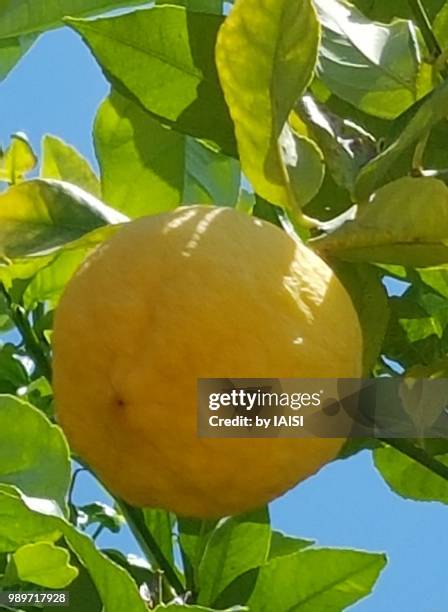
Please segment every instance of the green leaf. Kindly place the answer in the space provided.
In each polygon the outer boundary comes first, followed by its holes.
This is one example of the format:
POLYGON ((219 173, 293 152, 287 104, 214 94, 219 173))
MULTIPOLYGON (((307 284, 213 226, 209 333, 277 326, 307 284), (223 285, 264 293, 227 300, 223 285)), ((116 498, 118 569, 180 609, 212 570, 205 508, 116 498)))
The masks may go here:
MULTIPOLYGON (((304 174, 300 172, 303 161, 300 156, 318 154, 316 147, 310 140, 299 148, 292 132, 286 124, 290 112, 294 104, 310 82, 316 61, 319 41, 319 24, 311 1, 305 0, 295 3, 284 0, 269 0, 261 4, 253 0, 238 0, 220 31, 216 51, 216 59, 222 85, 234 122, 242 168, 258 194, 270 202, 290 209, 293 197, 303 206, 309 194, 302 193, 301 186, 304 174)), ((320 173, 317 190, 324 174, 320 173)))
POLYGON ((338 459, 347 459, 362 451, 366 449, 371 450, 376 448, 382 444, 379 440, 371 438, 350 438, 352 439, 347 439, 343 446, 338 454, 338 459))
POLYGON ((12 555, 12 559, 17 575, 20 580, 52 589, 62 589, 66 587, 78 576, 78 572, 77 568, 70 564, 70 556, 67 550, 48 542, 40 542, 38 543, 25 545, 20 548, 12 555))
POLYGON ((381 275, 378 269, 368 264, 350 264, 343 262, 332 262, 332 267, 348 292, 356 309, 363 333, 363 369, 364 375, 369 376, 379 356, 388 326, 389 316, 389 306, 386 292, 381 280, 381 275))
POLYGON ((350 213, 324 226, 329 233, 312 241, 314 245, 321 253, 349 261, 372 262, 399 264, 407 266, 433 266, 448 261, 448 187, 441 181, 430 178, 415 178, 405 177, 384 186, 375 193, 368 204, 351 209, 350 213))
POLYGON ((0 292, 0 335, 6 331, 10 330, 13 326, 10 316, 8 305, 2 292, 0 292))
POLYGON ((360 170, 378 151, 374 137, 352 121, 346 120, 329 111, 322 105, 316 102, 310 95, 306 95, 296 104, 295 111, 300 119, 307 134, 315 140, 323 152, 328 167, 337 185, 352 193, 354 189, 356 178, 360 170))
POLYGON ((306 136, 298 134, 288 126, 285 126, 279 140, 281 152, 282 163, 284 163, 287 175, 287 179, 286 184, 290 184, 293 194, 291 198, 294 203, 302 207, 309 203, 319 192, 323 182, 325 174, 325 166, 323 153, 316 143, 311 139, 306 136))
POLYGON ((69 485, 71 474, 69 448, 60 428, 53 424, 38 410, 29 404, 11 396, 1 395, 0 400, 0 482, 18 487, 28 496, 52 499, 58 503, 61 509, 65 509, 65 500, 69 485))
POLYGON ((42 158, 41 177, 43 178, 56 179, 69 182, 74 184, 97 197, 101 197, 101 188, 98 179, 86 159, 74 148, 55 136, 50 135, 46 135, 43 140, 42 147, 42 158))
POLYGON ((31 277, 40 269, 46 265, 54 258, 54 254, 49 254, 47 255, 42 255, 26 257, 12 260, 0 257, 0 280, 9 291, 12 288, 14 281, 22 281, 31 277))
MULTIPOLYGON (((392 2, 389 0, 354 0, 352 3, 356 5, 365 15, 372 19, 376 19, 387 23, 395 17, 406 19, 413 19, 414 15, 412 9, 408 0, 395 0, 392 2)), ((446 0, 424 0, 424 5, 431 22, 446 0)))
POLYGON ((115 233, 120 228, 122 224, 106 225, 85 234, 80 238, 43 254, 31 255, 2 262, 0 257, 0 280, 8 290, 12 290, 20 282, 21 291, 17 299, 25 301, 27 308, 32 309, 36 306, 38 302, 48 300, 51 304, 56 304, 66 284, 76 269, 77 262, 81 262, 90 251, 115 233))
POLYGON ((310 549, 286 556, 277 557, 261 567, 255 588, 248 602, 249 608, 255 610, 291 610, 303 612, 315 612, 320 609, 329 612, 340 612, 369 594, 386 562, 385 555, 346 550, 310 549))
POLYGON ((161 212, 172 209, 180 203, 209 203, 232 206, 238 199, 240 180, 239 164, 236 160, 213 151, 191 138, 162 126, 133 101, 114 92, 100 107, 95 124, 95 146, 101 170, 104 199, 115 208, 133 217, 161 212))
POLYGON ((39 32, 64 25, 61 20, 66 16, 85 16, 103 12, 115 8, 145 4, 147 0, 15 0, 11 1, 7 0, 0 5, 0 39, 26 34, 33 32, 39 32))
POLYGON ((448 266, 441 266, 439 267, 422 269, 418 271, 419 276, 423 282, 437 292, 442 296, 448 299, 448 266))
POLYGON ((38 500, 21 495, 11 487, 0 486, 0 551, 14 551, 20 546, 27 543, 58 538, 62 532, 70 547, 88 571, 102 600, 104 608, 108 612, 123 612, 123 610, 132 610, 132 612, 147 612, 147 607, 140 595, 135 583, 127 572, 98 551, 90 538, 79 532, 57 514, 56 509, 46 500, 38 500))
POLYGON ((155 587, 158 588, 158 584, 160 577, 151 567, 150 563, 144 558, 131 554, 126 555, 119 551, 114 549, 102 549, 102 552, 121 567, 122 567, 128 572, 138 585, 146 584, 150 590, 155 587))
MULTIPOLYGON (((437 501, 448 504, 448 482, 440 476, 429 469, 398 451, 390 447, 385 447, 374 450, 374 463, 388 485, 394 492, 405 498, 421 501, 437 501)), ((448 454, 435 456, 438 460, 448 466, 448 454)))
POLYGON ((10 145, 4 154, 0 156, 0 181, 5 181, 13 184, 23 179, 25 175, 33 170, 37 163, 37 158, 25 134, 21 133, 17 133, 12 136, 10 145))
POLYGON ((429 83, 422 92, 418 82, 419 70, 419 51, 414 28, 410 22, 397 20, 389 25, 371 22, 353 7, 334 0, 316 0, 316 5, 323 28, 322 44, 320 50, 319 75, 323 82, 333 93, 367 113, 389 119, 395 118, 411 106, 431 88, 429 83))
POLYGON ((93 53, 111 84, 121 93, 137 101, 154 116, 178 131, 213 142, 226 153, 235 154, 236 148, 232 123, 223 96, 215 66, 214 54, 217 32, 223 20, 220 16, 186 11, 183 7, 163 6, 115 17, 86 21, 71 19, 67 21, 82 37, 93 53))
POLYGON ((161 125, 133 101, 114 91, 110 97, 105 100, 100 107, 95 121, 94 134, 95 148, 101 171, 101 178, 104 200, 115 208, 132 217, 148 214, 154 214, 172 209, 181 202, 184 180, 185 153, 184 149, 185 137, 180 134, 161 125))
POLYGON ((58 517, 60 510, 56 503, 46 500, 31 498, 27 498, 12 486, 0 484, 0 552, 12 552, 21 546, 30 543, 40 541, 57 541, 60 537, 59 525, 48 520, 48 513, 58 517))
POLYGON ((268 556, 270 543, 270 533, 269 516, 266 508, 259 511, 248 513, 223 520, 217 527, 209 539, 199 568, 198 581, 199 592, 198 603, 206 605, 212 605, 224 589, 236 578, 243 573, 264 563, 268 556))
POLYGON ((31 47, 37 38, 36 35, 26 35, 17 37, 1 39, 0 42, 0 81, 5 79, 18 62, 27 52, 31 47))
POLYGON ((272 531, 271 535, 270 550, 269 548, 268 560, 298 552, 313 545, 315 541, 297 538, 289 536, 277 531, 272 531))
POLYGON ((126 571, 111 561, 104 555, 98 551, 90 538, 78 532, 70 524, 63 522, 61 529, 68 544, 88 570, 93 581, 101 597, 106 612, 123 612, 123 610, 132 610, 132 612, 147 612, 147 607, 140 595, 135 583, 126 571))
MULTIPOLYGON (((389 300, 391 316, 383 347, 384 354, 390 359, 401 364, 412 376, 416 366, 436 366, 439 361, 445 358, 448 351, 448 311, 447 300, 422 282, 418 275, 413 275, 412 284, 401 297, 394 297, 389 300)), ((424 378, 428 375, 416 372, 415 376, 424 378)))
POLYGON ((448 3, 444 2, 433 23, 433 30, 434 34, 442 49, 446 49, 448 42, 448 3))
POLYGON ((356 196, 359 202, 366 200, 370 194, 390 180, 390 168, 408 151, 427 135, 427 133, 446 117, 446 108, 448 104, 448 81, 445 81, 424 99, 411 119, 403 128, 398 138, 379 155, 363 167, 359 175, 356 186, 356 196))
POLYGON ((236 205, 239 195, 241 179, 240 165, 237 160, 214 151, 190 137, 186 137, 185 144, 185 169, 184 186, 182 203, 201 203, 206 204, 211 203, 221 206, 227 206, 232 207, 236 205))
POLYGON ((52 307, 56 306, 68 282, 79 267, 89 252, 89 248, 81 248, 77 249, 63 249, 51 262, 36 273, 28 285, 23 295, 23 301, 26 309, 31 310, 35 308, 39 302, 48 302, 52 307))
MULTIPOLYGON (((96 588, 89 574, 75 555, 72 560, 78 571, 78 576, 67 588, 70 604, 70 612, 104 612, 102 604, 96 588)), ((49 607, 43 612, 54 612, 49 607)))
POLYGON ((151 534, 157 543, 164 555, 171 565, 174 565, 173 540, 174 516, 168 512, 156 509, 143 509, 143 513, 144 521, 151 534))
POLYGON ((189 570, 191 574, 190 578, 196 583, 200 564, 202 560, 207 543, 211 536, 216 525, 217 521, 207 520, 191 519, 182 517, 178 517, 179 543, 181 548, 183 561, 187 563, 189 570))
POLYGON ((37 179, 16 185, 0 195, 0 254, 9 258, 20 257, 45 251, 77 239, 89 232, 104 225, 122 222, 128 219, 77 187, 68 183, 52 180, 37 179))
POLYGON ((6 344, 0 347, 0 393, 8 393, 15 394, 19 388, 23 387, 28 384, 28 375, 26 370, 19 358, 16 347, 11 344, 6 344))

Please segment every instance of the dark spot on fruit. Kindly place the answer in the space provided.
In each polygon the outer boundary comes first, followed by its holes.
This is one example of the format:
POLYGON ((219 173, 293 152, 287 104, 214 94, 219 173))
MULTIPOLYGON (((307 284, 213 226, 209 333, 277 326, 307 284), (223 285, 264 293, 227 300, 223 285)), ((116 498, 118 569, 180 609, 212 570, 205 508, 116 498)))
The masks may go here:
POLYGON ((116 398, 116 406, 120 408, 123 408, 125 406, 125 402, 122 397, 118 396, 116 398))

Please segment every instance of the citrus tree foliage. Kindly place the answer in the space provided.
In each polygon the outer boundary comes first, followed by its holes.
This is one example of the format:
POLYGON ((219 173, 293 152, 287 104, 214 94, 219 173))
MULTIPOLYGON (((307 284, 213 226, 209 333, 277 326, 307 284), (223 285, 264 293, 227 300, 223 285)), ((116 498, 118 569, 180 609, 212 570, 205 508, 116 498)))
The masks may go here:
MULTIPOLYGON (((51 381, 51 316, 65 285, 87 254, 129 219, 172 209, 182 203, 208 203, 235 208, 273 222, 291 232, 327 259, 352 296, 364 331, 364 375, 445 376, 448 370, 448 228, 447 84, 448 4, 445 0, 410 1, 356 0, 352 6, 337 0, 238 0, 233 4, 216 0, 183 0, 149 3, 131 0, 0 0, 0 79, 4 78, 38 37, 51 28, 71 27, 89 48, 110 84, 110 94, 99 108, 92 132, 101 175, 71 146, 54 135, 45 136, 40 152, 34 151, 23 133, 15 134, 2 150, 0 161, 0 332, 16 331, 0 347, 0 587, 20 589, 69 588, 73 611, 215 610, 246 606, 251 610, 342 610, 370 593, 387 560, 383 553, 321 548, 315 542, 289 537, 271 528, 267 509, 214 522, 181 519, 156 509, 134 509, 117 499, 114 508, 93 502, 81 508, 74 505, 70 450, 53 417, 51 381), (99 550, 85 529, 117 531, 127 521, 147 559, 128 558, 116 550, 99 550)), ((345 445, 340 460, 366 448, 373 453, 376 467, 395 493, 414 500, 448 502, 448 443, 444 441, 363 441, 345 445)))

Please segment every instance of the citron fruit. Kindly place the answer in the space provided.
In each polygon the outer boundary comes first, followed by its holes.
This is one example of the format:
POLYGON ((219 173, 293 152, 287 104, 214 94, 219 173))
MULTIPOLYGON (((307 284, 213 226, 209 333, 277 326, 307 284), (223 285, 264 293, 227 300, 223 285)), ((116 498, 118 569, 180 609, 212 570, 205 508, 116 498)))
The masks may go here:
POLYGON ((254 509, 278 496, 334 458, 342 443, 342 439, 296 438, 199 438, 197 432, 197 378, 358 377, 361 373, 362 340, 358 320, 350 298, 329 267, 318 256, 273 225, 230 209, 190 205, 165 214, 141 218, 124 226, 88 258, 66 288, 56 312, 54 335, 54 381, 57 416, 73 447, 96 472, 113 493, 136 505, 164 508, 184 516, 217 517, 254 509))

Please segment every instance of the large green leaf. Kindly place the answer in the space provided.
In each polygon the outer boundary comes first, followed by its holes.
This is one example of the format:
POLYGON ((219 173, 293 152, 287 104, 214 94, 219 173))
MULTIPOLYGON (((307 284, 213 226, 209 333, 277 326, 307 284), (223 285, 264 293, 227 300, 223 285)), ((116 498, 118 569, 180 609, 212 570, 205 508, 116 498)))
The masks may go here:
POLYGON ((98 551, 90 538, 79 532, 71 525, 58 515, 57 510, 46 500, 40 500, 23 496, 12 487, 0 486, 0 551, 6 551, 10 552, 25 544, 44 540, 51 541, 63 534, 68 544, 88 571, 102 600, 105 612, 123 612, 123 610, 132 610, 132 612, 147 612, 147 607, 140 595, 136 585, 127 572, 98 551))
POLYGON ((239 164, 236 160, 211 150, 199 142, 161 125, 133 101, 115 92, 101 105, 95 124, 94 134, 96 151, 100 165, 104 198, 109 204, 133 217, 161 212, 172 209, 180 203, 214 203, 220 205, 234 205, 238 198, 240 182, 239 164))
POLYGON ((308 549, 291 555, 276 557, 261 567, 254 590, 248 602, 249 609, 259 612, 268 612, 275 610, 302 612, 315 612, 320 609, 329 612, 340 612, 369 594, 386 562, 385 555, 346 550, 308 549))
POLYGON ((216 59, 221 82, 235 125, 238 147, 242 168, 256 191, 269 202, 288 208, 303 205, 313 196, 320 186, 323 175, 322 160, 316 145, 304 138, 297 139, 286 123, 293 105, 309 83, 316 63, 319 40, 319 25, 312 3, 308 0, 292 3, 287 0, 271 0, 261 3, 255 0, 238 0, 220 31, 216 51, 216 59), (313 167, 318 166, 313 185, 304 187, 304 182, 312 177, 309 172, 301 172, 302 167, 309 158, 313 159, 313 167))
POLYGON ((41 178, 56 179, 69 182, 74 184, 97 197, 101 197, 101 188, 97 177, 86 159, 74 148, 55 136, 50 135, 46 135, 43 140, 42 147, 42 157, 41 178))
POLYGON ((448 81, 445 81, 422 101, 418 109, 407 124, 403 126, 399 137, 379 155, 367 164, 361 171, 358 177, 355 191, 358 201, 365 201, 370 194, 390 180, 391 169, 403 155, 417 145, 428 133, 432 129, 446 117, 446 110, 448 103, 448 81))
POLYGON ((199 587, 198 604, 212 605, 224 589, 236 578, 243 573, 264 563, 268 557, 270 544, 270 527, 267 509, 226 519, 219 524, 208 541, 199 569, 199 587))
POLYGON ((39 542, 25 545, 21 547, 12 555, 11 562, 12 570, 17 576, 22 581, 53 589, 62 589, 66 587, 78 576, 78 572, 77 568, 70 564, 70 556, 67 550, 48 542, 39 542))
POLYGON ((373 262, 400 264, 408 266, 433 266, 448 261, 448 187, 438 179, 404 177, 385 186, 378 190, 367 204, 353 208, 349 219, 344 213, 341 219, 325 226, 329 231, 328 235, 313 240, 313 244, 320 252, 350 261, 373 262))
POLYGON ((174 208, 182 199, 184 176, 184 148, 185 136, 163 126, 153 118, 132 100, 114 92, 101 105, 96 118, 94 130, 95 148, 101 171, 101 178, 104 200, 113 207, 132 217, 162 212, 174 208))
POLYGON ((43 31, 63 25, 62 20, 65 16, 85 16, 103 12, 115 8, 145 4, 147 0, 7 0, 0 4, 0 39, 8 38, 30 33, 43 31))
MULTIPOLYGON (((422 501, 438 501, 448 504, 448 482, 440 476, 424 466, 391 447, 383 447, 374 450, 374 459, 376 467, 392 490, 401 496, 410 499, 422 501)), ((441 462, 448 466, 448 454, 435 457, 441 462)))
POLYGON ((41 412, 29 404, 12 396, 1 395, 0 400, 0 482, 18 487, 27 495, 55 500, 61 508, 65 508, 65 500, 70 482, 70 458, 68 445, 59 427, 50 423, 41 412))
POLYGON ((31 47, 37 38, 36 35, 25 35, 23 36, 1 39, 0 40, 0 81, 2 81, 11 71, 17 63, 31 47))
POLYGON ((137 100, 146 110, 181 132, 216 143, 225 153, 234 154, 236 149, 232 123, 223 96, 215 66, 214 54, 217 32, 222 22, 222 17, 210 14, 190 12, 181 7, 171 6, 162 6, 125 15, 91 21, 68 20, 69 24, 78 32, 89 46, 110 82, 122 93, 137 100))
POLYGON ((89 232, 104 225, 123 222, 128 218, 105 205, 94 197, 71 184, 53 180, 35 179, 12 187, 0 195, 0 254, 9 258, 20 257, 45 251, 77 239, 89 232))
POLYGON ((371 22, 353 7, 336 0, 316 0, 317 10, 323 26, 322 44, 320 49, 319 76, 325 84, 333 93, 370 114, 389 119, 395 118, 413 104, 430 89, 431 83, 421 84, 419 80, 419 52, 414 30, 409 21, 395 21, 390 25, 371 22))

